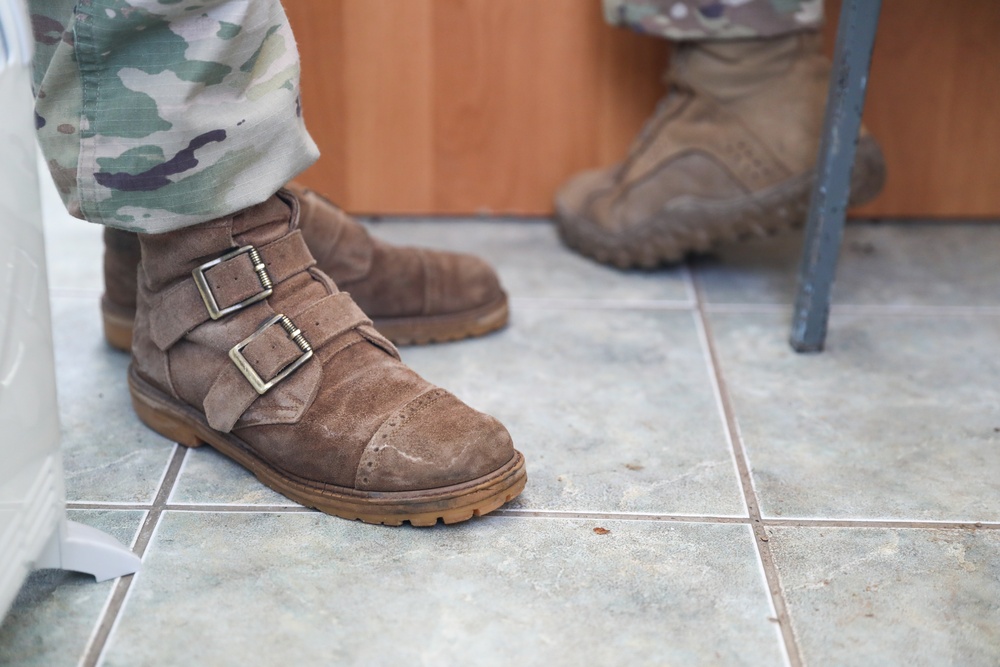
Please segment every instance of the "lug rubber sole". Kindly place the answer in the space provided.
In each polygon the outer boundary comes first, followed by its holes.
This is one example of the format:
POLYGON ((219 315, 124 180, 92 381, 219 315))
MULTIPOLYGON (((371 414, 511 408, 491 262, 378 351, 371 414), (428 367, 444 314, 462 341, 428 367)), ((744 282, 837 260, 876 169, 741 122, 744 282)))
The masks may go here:
POLYGON ((408 521, 412 526, 433 526, 440 520, 447 524, 457 523, 491 512, 517 496, 525 486, 527 478, 523 457, 519 452, 505 465, 488 475, 457 485, 435 489, 403 492, 368 492, 306 480, 276 468, 265 461, 238 437, 211 429, 200 413, 168 396, 139 376, 134 367, 130 365, 128 379, 134 409, 142 422, 162 436, 187 447, 210 446, 248 469, 265 485, 298 503, 341 518, 397 527, 408 521))
MULTIPOLYGON (((735 242, 754 236, 766 237, 804 226, 815 172, 811 171, 765 191, 726 200, 711 201, 699 200, 676 201, 650 221, 620 233, 612 233, 556 202, 556 220, 560 237, 567 246, 597 261, 624 269, 639 268, 652 269, 682 261, 691 252, 703 253, 722 243, 735 242)), ((881 190, 885 180, 885 162, 877 143, 870 135, 859 139, 851 183, 850 206, 860 205, 874 199, 881 190)))
MULTIPOLYGON (((372 319, 375 328, 393 343, 402 346, 449 342, 482 336, 503 328, 509 321, 508 297, 504 293, 497 301, 475 309, 446 315, 372 319)), ((103 327, 106 340, 111 347, 130 353, 134 322, 134 312, 130 314, 110 302, 105 295, 101 300, 101 308, 103 327)))

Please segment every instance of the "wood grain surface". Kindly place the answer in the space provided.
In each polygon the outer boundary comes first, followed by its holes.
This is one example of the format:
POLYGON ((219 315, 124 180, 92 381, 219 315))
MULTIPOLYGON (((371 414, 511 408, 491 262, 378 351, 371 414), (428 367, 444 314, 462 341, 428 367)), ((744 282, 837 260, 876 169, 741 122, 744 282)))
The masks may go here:
MULTIPOLYGON (((664 90, 659 78, 670 55, 668 43, 604 25, 598 0, 285 0, 302 56, 304 108, 309 127, 324 156, 300 179, 332 197, 350 211, 381 213, 444 213, 548 214, 557 185, 577 170, 610 164, 619 159, 664 90)), ((1000 3, 995 0, 885 0, 870 83, 865 122, 885 147, 890 180, 881 198, 854 213, 869 216, 918 217, 1000 217, 1000 3)), ((839 1, 828 4, 827 48, 831 51, 839 1)))

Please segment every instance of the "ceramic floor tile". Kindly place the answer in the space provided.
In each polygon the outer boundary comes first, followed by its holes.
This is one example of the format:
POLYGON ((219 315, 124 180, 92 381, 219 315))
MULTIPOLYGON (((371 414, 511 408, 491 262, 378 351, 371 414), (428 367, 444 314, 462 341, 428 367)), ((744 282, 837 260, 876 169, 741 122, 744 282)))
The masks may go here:
POLYGON ((243 467, 209 447, 188 450, 179 475, 168 501, 173 504, 225 504, 242 505, 297 506, 294 502, 264 485, 243 467))
MULTIPOLYGON (((0 667, 57 667, 77 665, 113 587, 114 580, 97 583, 92 576, 58 570, 39 570, 28 577, 12 607, 0 626, 0 667)), ((131 545, 145 513, 137 511, 111 511, 71 510, 68 518, 105 531, 127 545, 131 545)))
POLYGON ((67 496, 70 501, 151 502, 171 454, 173 444, 142 425, 133 412, 127 387, 126 374, 129 356, 106 346, 100 327, 97 299, 76 297, 54 297, 52 303, 58 392, 67 496))
MULTIPOLYGON (((995 270, 1000 262, 1000 225, 949 223, 902 223, 888 225, 852 224, 847 227, 834 289, 834 303, 858 305, 887 304, 917 306, 1000 306, 1000 272, 995 270)), ((712 303, 764 303, 791 304, 794 299, 797 269, 803 241, 801 233, 771 239, 753 240, 719 249, 714 259, 698 261, 695 266, 707 300, 712 303)))
POLYGON ((678 312, 574 310, 557 311, 515 309, 510 327, 497 335, 460 343, 403 350, 403 360, 432 381, 452 391, 469 404, 500 419, 509 428, 516 446, 526 455, 529 479, 526 491, 508 507, 554 510, 648 512, 679 514, 745 516, 746 511, 692 313, 678 312))
POLYGON ((644 271, 622 271, 601 265, 568 250, 558 240, 554 225, 546 220, 504 222, 464 220, 444 221, 421 221, 397 220, 372 223, 368 226, 375 235, 392 243, 474 253, 489 261, 497 270, 508 293, 515 298, 533 298, 606 299, 618 301, 659 300, 687 303, 690 299, 682 272, 678 270, 644 271))
POLYGON ((770 542, 803 658, 810 665, 844 665, 881 667, 887 665, 987 667, 1000 663, 1000 532, 989 530, 976 531, 838 528, 772 528, 770 542))
POLYGON ((722 366, 748 453, 763 514, 776 517, 889 518, 915 520, 1000 521, 1000 477, 983 472, 1000 470, 1000 358, 996 353, 1000 330, 1000 317, 936 319, 931 318, 834 316, 825 353, 814 355, 796 355, 787 344, 787 317, 763 314, 713 314, 711 319, 722 366))
POLYGON ((492 518, 430 529, 387 529, 311 514, 165 513, 105 654, 104 666, 332 664, 385 665, 535 665, 680 664, 777 665, 782 663, 782 647, 748 527, 744 526, 492 518), (595 535, 596 526, 611 531, 595 535))

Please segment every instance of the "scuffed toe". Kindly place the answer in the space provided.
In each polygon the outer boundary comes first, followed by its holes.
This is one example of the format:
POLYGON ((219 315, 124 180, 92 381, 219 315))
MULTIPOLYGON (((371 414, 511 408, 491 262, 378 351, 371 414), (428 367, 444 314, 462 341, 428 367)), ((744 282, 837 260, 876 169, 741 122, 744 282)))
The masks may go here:
POLYGON ((475 480, 499 469, 515 456, 512 440, 504 426, 496 419, 472 409, 444 389, 435 388, 417 397, 391 415, 372 437, 361 457, 354 487, 364 491, 408 491, 441 488, 475 480))

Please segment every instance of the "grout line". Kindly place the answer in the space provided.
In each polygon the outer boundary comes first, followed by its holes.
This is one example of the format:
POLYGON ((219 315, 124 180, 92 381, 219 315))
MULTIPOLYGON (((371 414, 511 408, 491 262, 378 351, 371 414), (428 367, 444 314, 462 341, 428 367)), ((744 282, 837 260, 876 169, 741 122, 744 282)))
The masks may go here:
MULTIPOLYGON (((832 304, 831 315, 860 315, 882 317, 919 317, 964 316, 995 317, 1000 316, 1000 307, 990 306, 959 306, 892 304, 832 304)), ((706 312, 727 314, 760 313, 769 313, 792 314, 792 303, 708 303, 703 306, 706 312)))
POLYGON ((544 518, 574 520, 580 519, 591 520, 638 521, 689 523, 736 524, 748 524, 750 520, 746 517, 738 517, 690 515, 673 515, 642 513, 601 512, 549 510, 500 509, 487 514, 485 518, 494 517, 523 518, 544 518))
MULTIPOLYGON (((116 626, 136 573, 119 578, 114 587, 111 598, 89 643, 80 662, 81 667, 95 667, 101 661, 113 628, 116 626)), ((161 480, 153 502, 134 542, 133 551, 142 559, 158 524, 167 499, 173 488, 188 448, 175 444, 170 461, 161 480)))
MULTIPOLYGON (((741 469, 734 442, 738 434, 738 424, 735 431, 729 428, 728 418, 718 379, 715 372, 715 365, 710 350, 711 346, 700 308, 705 306, 696 287, 694 269, 685 263, 685 278, 687 287, 692 295, 697 308, 693 312, 693 323, 695 327, 716 406, 721 428, 728 449, 733 470, 737 480, 741 480, 741 469)), ((750 516, 749 506, 746 495, 741 487, 741 499, 744 505, 743 510, 750 516)), ((751 475, 750 482, 752 487, 753 480, 751 475)))
MULTIPOLYGON (((316 510, 297 505, 257 505, 226 503, 181 503, 165 502, 160 509, 167 511, 190 511, 221 512, 232 511, 236 512, 259 511, 265 512, 282 511, 302 511, 311 512, 316 510)), ((96 502, 67 503, 67 509, 82 510, 151 510, 151 505, 129 504, 116 504, 96 502)))
POLYGON ((184 463, 187 448, 182 447, 178 444, 174 443, 173 448, 158 482, 152 501, 147 505, 151 508, 159 507, 163 505, 167 502, 181 471, 184 467, 184 463), (180 463, 176 462, 180 450, 184 450, 180 456, 180 463), (166 487, 166 495, 160 498, 166 487), (169 477, 169 486, 164 487, 168 482, 169 477))
MULTIPOLYGON (((76 666, 81 667, 85 664, 86 656, 90 653, 90 648, 95 642, 102 624, 99 622, 92 628, 85 644, 84 649, 76 666)), ((103 619, 107 613, 115 596, 115 592, 117 587, 117 583, 109 590, 101 609, 98 614, 98 619, 103 619)), ((142 520, 138 528, 133 535, 129 545, 129 549, 134 551, 137 540, 141 531, 141 527, 145 522, 148 516, 148 511, 143 511, 142 520)))
POLYGON ((186 452, 183 460, 176 472, 174 484, 172 483, 168 494, 165 499, 163 504, 165 507, 170 505, 175 493, 177 490, 179 481, 183 476, 187 468, 190 461, 193 460, 193 456, 188 456, 186 452))
POLYGON ((901 316, 923 317, 938 316, 982 316, 993 317, 1000 316, 1000 307, 992 306, 954 306, 932 305, 888 304, 834 304, 831 309, 831 314, 852 315, 901 316))
MULTIPOLYGON (((132 587, 130 582, 125 591, 122 597, 117 600, 118 606, 118 610, 115 617, 106 631, 102 623, 101 628, 105 635, 103 641, 104 645, 96 657, 96 667, 100 667, 104 662, 112 638, 116 633, 122 618, 121 612, 127 605, 135 589, 132 587)), ((148 538, 146 543, 146 547, 154 541, 163 523, 159 519, 147 535, 148 538)))
POLYGON ((569 309, 637 310, 680 311, 692 311, 695 306, 693 301, 662 300, 648 299, 618 299, 596 298, 592 299, 580 298, 563 298, 519 297, 511 297, 512 306, 528 309, 569 309))
POLYGON ((849 520, 827 519, 772 519, 762 519, 763 524, 769 527, 810 527, 833 528, 871 528, 894 529, 923 529, 980 530, 1000 530, 1000 522, 964 521, 921 521, 899 520, 849 520))
POLYGON ((318 510, 299 505, 246 505, 224 504, 176 503, 165 505, 164 510, 184 512, 240 513, 251 513, 255 512, 266 513, 317 513, 318 510))
POLYGON ((739 427, 721 368, 704 302, 702 291, 696 276, 691 273, 691 279, 696 298, 697 316, 707 357, 709 374, 723 412, 725 426, 735 458, 747 508, 751 520, 750 527, 779 628, 788 663, 792 667, 802 667, 804 664, 791 623, 791 614, 782 592, 779 573, 768 543, 768 535, 765 527, 762 523, 759 502, 739 427))
POLYGON ((149 503, 132 503, 109 501, 67 501, 66 504, 67 509, 80 510, 138 510, 147 511, 153 506, 149 503))
POLYGON ((720 313, 724 314, 731 313, 735 314, 754 313, 786 313, 791 314, 793 309, 792 304, 768 303, 707 303, 702 306, 705 311, 709 313, 720 313))
MULTIPOLYGON (((1000 530, 1000 521, 972 521, 887 519, 773 518, 759 517, 758 524, 767 527, 874 528, 932 530, 942 529, 959 530, 1000 530)), ((747 517, 718 515, 695 515, 646 512, 591 511, 532 509, 498 509, 487 515, 517 518, 541 518, 671 522, 688 523, 749 524, 752 520, 747 517)), ((298 505, 257 505, 226 503, 177 503, 167 502, 161 507, 162 511, 220 513, 312 513, 318 510, 298 505)), ((151 505, 102 502, 66 502, 67 510, 85 510, 150 511, 151 505)))
POLYGON ((686 262, 681 265, 680 270, 682 281, 687 299, 693 308, 698 308, 699 300, 694 284, 694 271, 689 263, 686 262))

